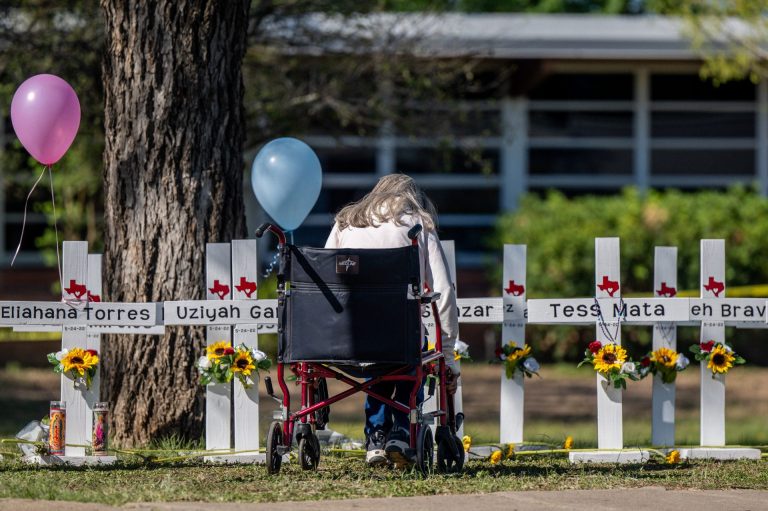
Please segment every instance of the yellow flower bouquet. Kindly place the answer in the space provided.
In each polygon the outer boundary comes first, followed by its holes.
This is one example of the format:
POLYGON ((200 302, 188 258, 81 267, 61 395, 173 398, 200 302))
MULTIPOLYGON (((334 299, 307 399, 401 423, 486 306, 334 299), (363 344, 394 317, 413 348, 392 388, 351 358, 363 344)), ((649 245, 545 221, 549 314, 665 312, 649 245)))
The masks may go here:
POLYGON ((206 355, 200 357, 196 365, 200 374, 200 384, 204 386, 214 382, 223 384, 231 382, 234 377, 238 378, 245 388, 250 388, 254 383, 252 376, 254 371, 258 374, 258 370, 267 370, 271 367, 272 363, 265 353, 259 350, 250 348, 243 344, 233 348, 228 341, 220 341, 206 347, 206 355))
POLYGON ((47 354, 48 361, 54 366, 54 372, 58 374, 63 374, 74 381, 75 386, 81 383, 85 384, 86 389, 89 389, 93 379, 96 374, 99 361, 97 350, 84 349, 77 347, 70 349, 64 348, 57 352, 47 354))
POLYGON ((532 355, 532 350, 530 346, 526 344, 519 348, 514 341, 511 341, 495 350, 495 357, 490 363, 503 363, 505 367, 505 372, 507 379, 513 378, 515 371, 520 371, 524 376, 531 377, 538 374, 540 365, 532 355))
POLYGON ((732 348, 726 343, 720 343, 710 339, 709 341, 694 345, 690 347, 690 351, 694 354, 694 358, 698 361, 702 362, 707 361, 707 369, 711 370, 713 379, 718 374, 727 374, 730 369, 736 365, 746 364, 746 360, 734 352, 732 348))
POLYGON ((685 370, 690 363, 688 358, 683 354, 669 348, 662 347, 649 353, 641 359, 638 372, 641 379, 650 374, 659 375, 663 383, 671 383, 675 381, 678 372, 685 370))
POLYGON ((579 363, 577 367, 581 366, 588 363, 592 365, 595 371, 604 376, 615 389, 626 389, 626 379, 636 380, 640 379, 637 372, 635 364, 629 359, 626 351, 620 345, 613 343, 608 343, 604 344, 596 340, 589 344, 585 352, 585 358, 579 363))

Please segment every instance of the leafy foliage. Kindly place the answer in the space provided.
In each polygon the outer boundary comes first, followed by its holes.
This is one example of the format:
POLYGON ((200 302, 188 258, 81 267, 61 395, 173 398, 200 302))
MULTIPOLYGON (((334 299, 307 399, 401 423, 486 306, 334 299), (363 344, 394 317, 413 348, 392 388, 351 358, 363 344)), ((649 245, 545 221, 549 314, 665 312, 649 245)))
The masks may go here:
POLYGON ((765 15, 768 4, 767 0, 726 0, 715 2, 704 0, 654 0, 657 12, 681 16, 685 20, 687 36, 691 39, 692 46, 702 57, 704 61, 699 73, 703 78, 710 79, 717 85, 735 80, 749 79, 755 83, 768 75, 768 51, 765 44, 768 39, 768 22, 765 15))
POLYGON ((726 278, 729 285, 734 286, 768 282, 768 267, 754 263, 762 258, 764 251, 764 240, 768 234, 768 200, 749 188, 737 186, 726 191, 710 190, 687 193, 674 190, 649 192, 645 197, 631 187, 614 196, 587 196, 568 198, 560 192, 551 191, 544 197, 528 195, 517 212, 502 216, 499 220, 493 245, 499 250, 504 243, 524 243, 528 245, 528 296, 532 298, 551 296, 573 297, 594 295, 594 237, 621 237, 622 294, 652 292, 654 246, 678 246, 678 289, 699 289, 699 252, 701 239, 726 239, 726 278))

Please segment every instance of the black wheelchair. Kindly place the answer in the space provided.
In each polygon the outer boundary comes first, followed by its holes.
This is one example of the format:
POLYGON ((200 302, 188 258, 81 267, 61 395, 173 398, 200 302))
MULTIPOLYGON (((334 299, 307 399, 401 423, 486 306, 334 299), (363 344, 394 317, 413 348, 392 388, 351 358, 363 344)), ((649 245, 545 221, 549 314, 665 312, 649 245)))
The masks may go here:
POLYGON ((306 470, 317 469, 321 452, 316 430, 326 427, 331 404, 362 391, 409 416, 410 449, 415 452, 415 466, 425 476, 436 468, 438 472, 461 472, 464 462, 463 444, 456 435, 457 423, 452 396, 445 391, 446 365, 442 350, 441 329, 435 303, 440 294, 425 292, 420 278, 418 240, 422 227, 416 224, 408 233, 412 245, 388 249, 329 249, 298 247, 287 243, 284 233, 275 225, 263 224, 255 233, 259 238, 268 230, 278 237, 278 351, 277 380, 283 396, 276 398, 271 378, 264 379, 267 394, 280 403, 280 419, 272 422, 267 436, 266 465, 269 474, 277 474, 295 438, 300 466, 306 470), (401 403, 372 391, 371 387, 383 381, 407 381, 413 384, 408 403, 401 403), (424 308, 431 305, 436 325, 434 349, 424 351, 421 321, 424 308), (293 373, 301 391, 300 409, 292 411, 285 368, 293 373), (438 386, 436 411, 424 413, 416 395, 427 378, 427 395, 433 399, 438 386), (327 379, 335 379, 350 387, 334 396, 328 396, 327 379), (436 424, 434 438, 430 425, 436 424))

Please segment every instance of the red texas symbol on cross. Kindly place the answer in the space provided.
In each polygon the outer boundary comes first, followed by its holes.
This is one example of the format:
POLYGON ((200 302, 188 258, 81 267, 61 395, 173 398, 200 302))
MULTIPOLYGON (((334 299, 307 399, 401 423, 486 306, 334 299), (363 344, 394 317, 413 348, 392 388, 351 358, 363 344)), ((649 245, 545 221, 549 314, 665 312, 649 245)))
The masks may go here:
POLYGON ((252 294, 257 290, 257 282, 248 281, 245 277, 240 277, 240 284, 235 286, 236 290, 245 293, 248 298, 251 298, 252 294))
POLYGON ((612 298, 619 289, 619 285, 618 281, 613 281, 609 280, 608 276, 603 276, 602 281, 597 287, 601 290, 607 292, 612 298))
POLYGON ((514 296, 521 296, 525 291, 524 285, 516 284, 514 280, 510 280, 508 287, 504 289, 505 292, 514 296))
POLYGON ((68 287, 64 289, 67 293, 73 296, 77 299, 81 299, 85 295, 87 294, 87 290, 86 286, 82 284, 78 284, 76 280, 71 279, 68 287))
POLYGON ((212 288, 208 288, 210 292, 217 295, 220 299, 224 300, 229 293, 230 291, 229 285, 221 284, 219 280, 214 280, 214 284, 212 288))
POLYGON ((670 297, 670 298, 675 296, 677 292, 675 287, 668 287, 665 281, 661 283, 661 288, 657 291, 657 295, 660 296, 666 297, 670 297))
POLYGON ((708 283, 704 285, 704 289, 713 293, 717 298, 724 290, 724 283, 715 280, 711 275, 708 279, 708 283))

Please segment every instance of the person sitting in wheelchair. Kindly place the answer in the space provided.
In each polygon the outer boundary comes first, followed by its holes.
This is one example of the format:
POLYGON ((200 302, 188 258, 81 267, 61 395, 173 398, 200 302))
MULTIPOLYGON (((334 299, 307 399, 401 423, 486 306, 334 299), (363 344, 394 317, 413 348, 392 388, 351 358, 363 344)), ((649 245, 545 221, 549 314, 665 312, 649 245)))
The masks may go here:
MULTIPOLYGON (((402 174, 391 174, 381 178, 371 192, 358 201, 345 206, 335 217, 335 223, 325 245, 326 248, 394 248, 412 245, 407 233, 417 223, 424 228, 418 239, 421 278, 429 290, 440 294, 437 307, 442 329, 442 348, 448 369, 447 391, 451 394, 455 393, 459 372, 454 357, 454 347, 458 332, 458 324, 456 299, 447 264, 437 233, 435 206, 410 176, 402 174)), ((413 461, 409 448, 409 420, 407 415, 367 395, 365 405, 366 462, 375 465, 391 462, 402 465, 413 461)), ((391 381, 372 385, 371 390, 386 397, 392 397, 399 402, 407 402, 413 384, 406 381, 391 381)), ((418 395, 419 404, 423 401, 423 388, 418 395)))

